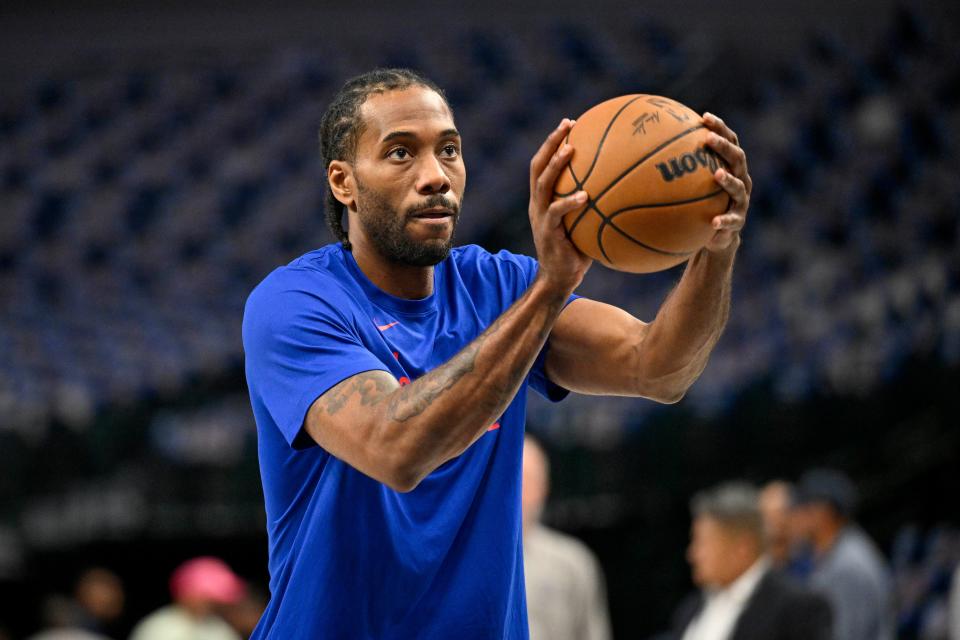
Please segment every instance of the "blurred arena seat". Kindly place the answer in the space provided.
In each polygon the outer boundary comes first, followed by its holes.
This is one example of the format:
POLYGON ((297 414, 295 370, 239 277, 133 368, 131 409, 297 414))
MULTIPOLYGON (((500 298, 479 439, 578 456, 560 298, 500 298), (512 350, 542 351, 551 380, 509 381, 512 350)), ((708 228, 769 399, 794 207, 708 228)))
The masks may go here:
MULTIPOLYGON (((247 292, 271 269, 324 242, 322 172, 318 162, 316 127, 326 102, 342 79, 376 64, 415 65, 446 88, 464 134, 470 181, 459 241, 530 251, 525 215, 527 164, 544 133, 563 115, 574 116, 599 100, 627 92, 663 93, 720 113, 737 129, 748 152, 756 188, 736 277, 736 299, 726 336, 687 403, 705 412, 721 411, 749 383, 768 378, 782 398, 802 398, 817 392, 863 395, 893 375, 910 357, 932 355, 950 365, 960 364, 960 182, 956 181, 957 147, 948 143, 960 131, 959 60, 948 54, 951 44, 917 14, 903 12, 874 44, 858 49, 826 34, 811 36, 807 51, 778 72, 749 78, 749 95, 727 95, 709 73, 719 52, 646 20, 630 19, 606 28, 561 22, 544 26, 539 34, 468 27, 407 44, 334 34, 315 48, 287 47, 243 60, 212 52, 193 58, 174 53, 128 69, 121 62, 84 74, 51 76, 0 96, 0 404, 5 416, 0 428, 32 435, 54 420, 81 428, 103 410, 182 392, 194 381, 238 371, 241 364, 240 319, 247 292)), ((650 318, 677 273, 638 279, 595 269, 582 291, 650 318)), ((617 430, 639 424, 648 408, 611 402, 600 417, 595 403, 574 399, 562 417, 534 407, 544 421, 575 423, 585 414, 617 430)))
POLYGON ((892 565, 897 594, 898 610, 897 614, 898 638, 945 638, 949 636, 948 623, 949 596, 954 570, 960 563, 960 533, 957 529, 942 525, 925 530, 915 525, 905 525, 897 534, 893 542, 892 565))

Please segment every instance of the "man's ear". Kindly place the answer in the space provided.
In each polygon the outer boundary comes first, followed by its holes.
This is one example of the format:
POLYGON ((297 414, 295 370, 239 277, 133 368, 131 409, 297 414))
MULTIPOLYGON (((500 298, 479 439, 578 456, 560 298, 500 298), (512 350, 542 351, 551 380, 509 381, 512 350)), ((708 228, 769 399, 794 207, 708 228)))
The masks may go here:
POLYGON ((348 162, 340 160, 332 160, 328 166, 327 173, 328 183, 332 193, 336 199, 350 210, 354 209, 356 193, 356 185, 353 173, 353 168, 348 162))

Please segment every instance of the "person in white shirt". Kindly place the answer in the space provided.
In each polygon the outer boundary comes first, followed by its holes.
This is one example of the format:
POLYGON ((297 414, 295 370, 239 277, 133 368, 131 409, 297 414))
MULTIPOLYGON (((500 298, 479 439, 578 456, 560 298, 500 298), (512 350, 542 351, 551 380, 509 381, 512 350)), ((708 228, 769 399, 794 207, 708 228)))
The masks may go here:
POLYGON ((536 440, 527 435, 524 442, 522 480, 522 502, 524 569, 530 636, 530 640, 609 640, 611 636, 603 572, 595 556, 585 544, 573 537, 548 528, 541 523, 540 517, 549 492, 549 466, 545 452, 536 440))
POLYGON ((742 483, 728 483, 695 495, 691 504, 693 519, 687 557, 692 569, 692 579, 700 591, 683 603, 675 616, 674 637, 680 640, 829 640, 832 634, 830 609, 826 601, 770 569, 770 562, 765 552, 764 526, 759 507, 759 492, 752 486, 742 483))

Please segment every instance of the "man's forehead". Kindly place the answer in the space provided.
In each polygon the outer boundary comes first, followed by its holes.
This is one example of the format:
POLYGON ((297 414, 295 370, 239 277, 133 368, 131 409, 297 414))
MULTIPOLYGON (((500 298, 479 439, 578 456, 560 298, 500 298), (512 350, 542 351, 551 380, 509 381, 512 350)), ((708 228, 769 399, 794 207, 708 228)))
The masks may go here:
POLYGON ((431 129, 437 128, 441 130, 453 128, 453 118, 448 106, 441 96, 431 89, 417 86, 406 89, 373 94, 363 103, 361 110, 364 126, 363 137, 377 141, 391 132, 401 130, 415 131, 422 128, 431 129))

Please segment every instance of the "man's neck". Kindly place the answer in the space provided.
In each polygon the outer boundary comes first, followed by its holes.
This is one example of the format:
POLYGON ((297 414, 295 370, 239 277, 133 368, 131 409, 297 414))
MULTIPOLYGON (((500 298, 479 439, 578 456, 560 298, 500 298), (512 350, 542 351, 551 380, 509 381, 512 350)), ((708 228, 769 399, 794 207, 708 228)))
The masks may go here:
MULTIPOLYGON (((716 590, 721 591, 729 588, 740 580, 743 576, 756 567, 758 567, 763 559, 763 555, 754 555, 744 560, 744 561, 732 577, 723 583, 716 586, 716 590)), ((763 567, 766 568, 766 561, 764 561, 763 567)))
POLYGON ((813 539, 814 554, 819 558, 826 554, 834 545, 837 539, 844 528, 844 524, 836 524, 836 525, 825 527, 817 531, 813 539))
POLYGON ((360 243, 353 243, 352 252, 358 266, 371 282, 384 292, 403 299, 422 299, 432 294, 434 282, 434 266, 418 267, 400 264, 388 261, 371 248, 360 243))

